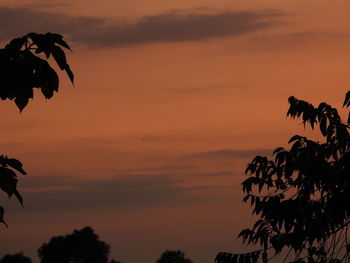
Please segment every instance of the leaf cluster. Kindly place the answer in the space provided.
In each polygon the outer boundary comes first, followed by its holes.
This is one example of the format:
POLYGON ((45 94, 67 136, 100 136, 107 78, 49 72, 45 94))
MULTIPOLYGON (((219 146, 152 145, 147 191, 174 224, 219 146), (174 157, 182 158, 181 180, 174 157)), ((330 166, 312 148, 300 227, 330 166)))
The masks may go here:
MULTIPOLYGON (((349 244, 347 240, 347 227, 350 222, 350 143, 349 129, 350 119, 343 123, 337 110, 326 103, 320 103, 317 108, 305 101, 290 97, 289 102, 290 106, 286 116, 301 119, 304 125, 310 125, 312 129, 318 127, 324 139, 322 143, 311 140, 303 136, 295 135, 289 140, 290 150, 279 147, 273 153, 274 158, 270 159, 262 156, 257 156, 248 164, 245 172, 249 177, 241 183, 245 195, 243 201, 249 203, 253 209, 252 213, 259 218, 251 228, 241 231, 239 237, 247 244, 254 244, 262 246, 264 253, 259 253, 260 257, 269 250, 273 251, 274 255, 278 255, 284 248, 294 252, 294 262, 340 262, 349 256, 348 250, 349 244)), ((232 262, 257 262, 256 253, 248 254, 232 254, 230 260, 228 254, 218 254, 217 263, 232 262)), ((350 107, 350 91, 346 94, 343 106, 350 107)), ((266 258, 262 258, 263 262, 269 262, 266 258)))
MULTIPOLYGON (((0 49, 0 79, 1 83, 0 90, 0 98, 3 100, 13 100, 21 112, 25 108, 28 103, 29 99, 33 98, 33 88, 39 88, 46 99, 50 99, 59 87, 59 79, 57 73, 48 63, 48 59, 52 56, 58 65, 60 69, 66 72, 72 84, 74 80, 74 75, 67 62, 64 49, 72 51, 68 44, 64 41, 62 36, 58 34, 49 32, 45 34, 30 33, 24 36, 14 39, 2 49, 0 49)), ((9 198, 14 195, 23 207, 23 199, 17 189, 17 177, 16 172, 26 174, 22 167, 22 163, 16 159, 1 155, 0 158, 0 189, 6 193, 9 198)), ((7 225, 4 220, 4 209, 0 205, 0 223, 7 225)))
MULTIPOLYGON (((0 158, 0 189, 5 192, 8 196, 10 198, 11 198, 13 194, 21 204, 23 207, 23 199, 17 189, 17 181, 18 181, 16 173, 17 172, 21 174, 26 175, 26 173, 23 169, 22 167, 22 163, 16 159, 1 155, 0 158)), ((0 222, 6 225, 7 226, 6 222, 4 220, 4 211, 3 207, 0 206, 0 222)))
POLYGON ((30 33, 24 36, 14 39, 2 49, 0 49, 0 77, 1 81, 0 98, 3 100, 9 99, 14 101, 21 112, 28 103, 29 99, 33 99, 33 88, 39 88, 46 99, 50 99, 54 93, 58 91, 59 85, 59 79, 57 74, 47 61, 52 56, 61 70, 66 72, 72 83, 74 80, 74 75, 67 62, 65 53, 63 49, 71 50, 69 46, 63 39, 61 35, 49 32, 45 34, 30 33))

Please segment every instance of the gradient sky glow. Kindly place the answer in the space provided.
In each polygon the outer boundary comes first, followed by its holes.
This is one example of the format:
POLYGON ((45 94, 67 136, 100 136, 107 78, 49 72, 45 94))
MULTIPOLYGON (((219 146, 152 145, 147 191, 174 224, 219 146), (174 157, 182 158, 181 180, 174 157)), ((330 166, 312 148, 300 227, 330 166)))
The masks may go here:
POLYGON ((0 133, 2 153, 21 160, 29 175, 20 178, 19 187, 24 197, 25 208, 1 195, 9 228, 1 227, 2 243, 0 255, 22 251, 37 263, 36 249, 54 235, 68 234, 75 228, 92 226, 104 241, 111 244, 112 258, 127 263, 154 263, 165 249, 181 249, 196 263, 212 263, 217 252, 243 249, 236 235, 251 222, 249 206, 243 205, 240 185, 247 162, 257 154, 268 155, 276 146, 285 146, 290 136, 299 133, 313 136, 310 130, 304 130, 299 122, 286 119, 287 100, 290 95, 317 103, 323 100, 339 108, 350 83, 350 23, 348 17, 350 5, 348 0, 287 0, 283 1, 271 0, 190 0, 138 0, 62 1, 2 0, 0 6, 0 22, 9 26, 0 29, 0 42, 4 44, 11 39, 31 31, 42 33, 49 31, 63 34, 74 51, 68 58, 76 77, 76 88, 71 86, 66 76, 62 73, 60 91, 48 102, 38 92, 21 115, 12 102, 0 102, 3 124, 0 133))

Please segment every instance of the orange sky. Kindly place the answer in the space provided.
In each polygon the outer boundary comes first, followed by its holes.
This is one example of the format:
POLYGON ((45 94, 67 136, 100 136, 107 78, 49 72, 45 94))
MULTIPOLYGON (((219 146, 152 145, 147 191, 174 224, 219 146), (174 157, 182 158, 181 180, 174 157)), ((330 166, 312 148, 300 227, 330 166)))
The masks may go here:
POLYGON ((25 1, 3 0, 0 7, 0 22, 10 24, 9 28, 0 30, 0 42, 5 43, 12 38, 30 31, 62 33, 70 42, 74 52, 69 55, 69 60, 76 77, 76 88, 70 85, 65 75, 61 73, 61 88, 51 101, 45 101, 38 92, 21 115, 12 102, 1 102, 0 107, 3 123, 0 132, 2 153, 20 159, 30 175, 20 179, 19 186, 24 196, 25 208, 21 209, 15 200, 2 199, 10 228, 1 227, 3 241, 0 254, 22 251, 36 261, 36 249, 54 235, 67 234, 74 229, 90 225, 112 248, 112 257, 125 263, 153 263, 165 249, 182 249, 195 263, 210 263, 218 251, 237 251, 241 246, 236 234, 251 221, 249 208, 240 202, 242 197, 240 185, 246 163, 257 154, 269 154, 274 147, 285 146, 290 136, 296 133, 312 134, 309 130, 304 131, 299 122, 285 118, 288 97, 292 95, 316 103, 324 100, 339 107, 350 82, 349 66, 350 26, 348 15, 350 6, 348 1, 304 0, 283 1, 269 0, 243 1, 239 0, 147 1, 136 0, 66 1, 25 1))

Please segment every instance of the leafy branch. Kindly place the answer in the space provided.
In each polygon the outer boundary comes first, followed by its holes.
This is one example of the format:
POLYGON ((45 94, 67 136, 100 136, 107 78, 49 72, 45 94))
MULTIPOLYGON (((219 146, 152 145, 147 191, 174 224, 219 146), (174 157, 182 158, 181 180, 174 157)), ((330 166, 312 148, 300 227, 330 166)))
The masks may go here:
POLYGON ((70 47, 63 39, 61 35, 53 33, 40 34, 34 33, 28 33, 30 34, 14 39, 2 49, 0 49, 0 74, 2 81, 2 86, 0 90, 0 98, 3 100, 9 99, 14 101, 21 112, 28 103, 29 99, 33 99, 33 88, 39 88, 46 99, 50 99, 54 93, 58 91, 59 85, 59 79, 57 73, 48 63, 48 59, 52 56, 61 70, 64 70, 73 84, 74 80, 74 75, 67 62, 65 53, 62 48, 71 51, 70 47), (46 59, 39 56, 43 54, 46 59))
MULTIPOLYGON (((295 135, 287 142, 291 145, 289 150, 279 147, 273 153, 274 159, 268 159, 267 157, 257 156, 249 163, 245 172, 249 177, 241 183, 245 195, 242 201, 249 202, 253 209, 253 214, 259 218, 251 229, 243 229, 238 236, 243 239, 243 243, 257 245, 263 248, 253 253, 236 254, 232 253, 220 253, 216 259, 216 263, 255 263, 260 259, 265 263, 281 253, 284 248, 289 250, 284 263, 292 252, 294 252, 293 263, 340 262, 350 259, 347 227, 350 222, 350 131, 350 112, 347 122, 342 122, 338 110, 323 102, 316 107, 305 101, 290 97, 289 102, 290 106, 287 115, 294 119, 301 119, 304 126, 310 125, 312 129, 318 127, 324 139, 323 143, 313 141, 303 136, 295 135), (268 258, 266 253, 274 253, 268 258)), ((346 95, 342 107, 350 107, 350 90, 346 95)))
MULTIPOLYGON (((61 35, 49 32, 45 34, 30 33, 24 36, 14 39, 2 49, 0 49, 0 78, 2 82, 0 88, 0 98, 3 100, 13 100, 21 113, 33 96, 33 88, 39 88, 46 99, 51 99, 55 93, 59 88, 59 78, 57 73, 49 64, 48 59, 52 56, 60 69, 65 71, 72 83, 74 82, 74 75, 69 66, 66 59, 65 49, 71 51, 69 46, 63 39, 61 35)), ((22 163, 16 159, 1 155, 0 158, 0 189, 6 193, 10 199, 14 195, 23 207, 23 199, 17 188, 18 177, 15 172, 25 175, 26 173, 22 167, 22 163)), ((0 223, 7 225, 4 220, 4 209, 0 205, 0 223)))

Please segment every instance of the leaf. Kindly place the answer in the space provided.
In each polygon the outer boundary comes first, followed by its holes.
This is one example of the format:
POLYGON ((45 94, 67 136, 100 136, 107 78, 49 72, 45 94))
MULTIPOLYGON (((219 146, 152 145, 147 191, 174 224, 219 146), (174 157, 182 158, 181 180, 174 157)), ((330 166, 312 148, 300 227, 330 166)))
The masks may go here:
POLYGON ((9 198, 13 195, 17 185, 17 177, 15 173, 11 170, 7 168, 3 167, 0 167, 0 188, 5 192, 8 194, 9 198))
POLYGON ((20 111, 21 113, 26 106, 28 104, 29 98, 24 96, 17 96, 14 101, 17 107, 18 107, 20 111))
POLYGON ((302 137, 298 135, 294 135, 293 138, 292 136, 288 142, 289 145, 292 141, 293 142, 297 140, 300 140, 302 137))
POLYGON ((5 49, 10 49, 15 51, 19 51, 23 47, 26 42, 26 37, 19 37, 21 38, 16 38, 10 41, 10 43, 6 45, 5 49))
POLYGON ((67 64, 66 57, 64 52, 60 47, 55 45, 55 46, 52 47, 51 50, 50 50, 56 62, 60 68, 62 70, 66 70, 67 66, 68 66, 67 64))
POLYGON ((327 119, 324 115, 322 118, 321 116, 320 123, 320 130, 323 136, 326 136, 327 134, 327 119))
POLYGON ((28 174, 23 170, 22 166, 23 167, 22 163, 16 159, 12 158, 6 160, 6 164, 8 164, 8 165, 16 170, 22 174, 24 175, 28 174))
POLYGON ((346 94, 345 99, 343 103, 343 107, 349 107, 350 105, 350 89, 346 94))
POLYGON ((0 206, 0 222, 3 223, 7 228, 8 226, 7 224, 4 220, 4 211, 3 207, 0 206))
POLYGON ((249 194, 245 196, 242 201, 245 202, 247 202, 251 196, 251 194, 250 196, 249 194))
POLYGON ((20 203, 23 208, 23 198, 17 190, 15 188, 14 194, 20 203))
POLYGON ((41 71, 38 71, 37 74, 41 88, 41 91, 47 100, 48 99, 52 98, 54 91, 58 92, 59 84, 59 79, 57 74, 45 60, 42 64, 42 67, 41 71))
POLYGON ((33 43, 34 44, 38 47, 35 53, 38 54, 42 52, 46 55, 46 58, 50 58, 49 57, 52 52, 51 49, 53 44, 52 43, 52 42, 50 43, 49 39, 42 34, 32 33, 30 33, 26 36, 30 37, 33 43))
POLYGON ((74 75, 70 68, 68 64, 67 63, 66 69, 65 69, 68 76, 72 84, 74 85, 74 75))
POLYGON ((46 35, 53 41, 57 44, 59 44, 59 45, 64 47, 69 50, 72 51, 68 44, 63 40, 63 36, 55 33, 48 32, 48 33, 44 34, 46 35))

